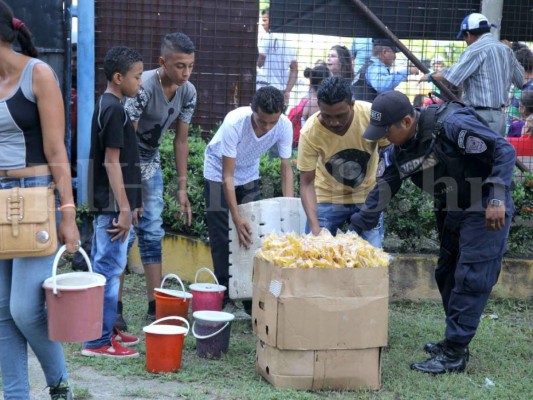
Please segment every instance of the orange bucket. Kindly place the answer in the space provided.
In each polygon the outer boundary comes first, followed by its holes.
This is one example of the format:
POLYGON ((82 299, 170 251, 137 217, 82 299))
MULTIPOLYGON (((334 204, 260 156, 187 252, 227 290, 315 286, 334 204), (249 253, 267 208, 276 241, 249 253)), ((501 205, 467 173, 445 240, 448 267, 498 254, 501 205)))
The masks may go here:
POLYGON ((146 371, 153 373, 160 373, 177 372, 181 366, 182 353, 184 340, 189 331, 189 324, 187 320, 181 317, 167 317, 158 320, 143 328, 145 334, 146 352, 146 371), (172 325, 161 325, 158 323, 169 320, 179 320, 184 323, 187 327, 172 325))
MULTIPOLYGON (((189 293, 185 291, 183 283, 177 275, 173 274, 167 274, 162 281, 161 288, 156 288, 154 293, 156 304, 156 319, 160 319, 171 316, 178 316, 187 319, 188 315, 189 307, 190 302, 193 296, 189 293), (168 278, 173 278, 177 280, 181 286, 181 291, 162 288, 168 278)), ((181 322, 174 321, 173 324, 181 325, 181 322)))
POLYGON ((195 283, 188 286, 193 296, 192 307, 193 312, 206 310, 215 311, 221 311, 222 309, 224 294, 226 287, 219 284, 217 278, 211 270, 207 268, 200 268, 195 275, 195 283), (199 273, 203 271, 208 272, 215 280, 216 284, 208 283, 198 283, 197 281, 199 273))
POLYGON ((76 272, 57 275, 57 268, 60 257, 67 248, 63 244, 54 258, 52 277, 46 279, 42 285, 45 291, 48 317, 48 335, 50 340, 62 342, 81 342, 93 340, 100 338, 102 334, 104 291, 106 279, 103 275, 92 272, 92 267, 88 256, 80 246, 79 250, 87 263, 89 272, 76 272))

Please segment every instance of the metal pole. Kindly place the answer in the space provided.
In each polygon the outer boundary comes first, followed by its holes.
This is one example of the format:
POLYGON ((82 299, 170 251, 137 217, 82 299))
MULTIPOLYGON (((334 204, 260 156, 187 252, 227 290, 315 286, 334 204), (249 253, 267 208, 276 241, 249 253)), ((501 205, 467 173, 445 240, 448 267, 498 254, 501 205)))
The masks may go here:
POLYGON ((493 29, 492 32, 496 38, 496 39, 500 40, 500 33, 501 23, 503 11, 503 6, 504 0, 482 0, 481 5, 481 13, 487 17, 488 21, 492 24, 496 24, 497 28, 493 29))
POLYGON ((94 28, 95 20, 94 0, 83 0, 78 2, 78 26, 77 69, 78 107, 77 111, 78 115, 77 146, 78 154, 77 171, 78 175, 77 186, 77 190, 78 204, 88 203, 87 183, 88 179, 89 157, 91 138, 91 123, 95 100, 95 42, 94 38, 95 32, 94 28))
MULTIPOLYGON (((429 71, 425 65, 412 53, 382 21, 360 0, 352 0, 353 3, 362 11, 365 16, 367 16, 371 23, 376 27, 399 48, 406 57, 420 70, 424 73, 428 73, 429 71)), ((441 91, 441 92, 447 99, 459 101, 457 97, 448 87, 441 82, 433 82, 441 91)))

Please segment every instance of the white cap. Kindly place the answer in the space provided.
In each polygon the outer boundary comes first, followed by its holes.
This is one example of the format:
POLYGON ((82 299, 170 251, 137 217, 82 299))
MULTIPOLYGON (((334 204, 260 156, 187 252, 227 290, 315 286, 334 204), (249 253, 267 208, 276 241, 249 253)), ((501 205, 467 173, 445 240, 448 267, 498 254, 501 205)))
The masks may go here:
POLYGON ((492 27, 497 28, 497 26, 493 24, 491 25, 486 17, 482 14, 478 13, 472 13, 464 18, 462 22, 460 27, 460 31, 458 32, 457 39, 460 39, 463 35, 465 31, 467 31, 484 28, 488 28, 492 27))

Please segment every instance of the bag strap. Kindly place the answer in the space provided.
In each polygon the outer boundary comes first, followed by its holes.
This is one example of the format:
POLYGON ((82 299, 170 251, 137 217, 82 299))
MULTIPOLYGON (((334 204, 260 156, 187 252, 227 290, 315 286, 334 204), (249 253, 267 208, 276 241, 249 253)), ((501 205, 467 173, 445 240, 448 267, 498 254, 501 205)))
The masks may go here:
POLYGON ((19 223, 23 217, 24 205, 24 201, 23 197, 19 195, 19 187, 15 187, 11 189, 11 195, 7 199, 7 220, 11 222, 11 228, 13 237, 18 237, 20 232, 19 231, 19 223))

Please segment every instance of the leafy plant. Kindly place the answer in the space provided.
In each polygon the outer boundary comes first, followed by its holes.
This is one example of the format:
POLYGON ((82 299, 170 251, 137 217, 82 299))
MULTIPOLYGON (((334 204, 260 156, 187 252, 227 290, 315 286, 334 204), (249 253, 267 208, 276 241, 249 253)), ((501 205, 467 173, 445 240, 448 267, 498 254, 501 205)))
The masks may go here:
POLYGON ((173 146, 173 141, 175 136, 174 132, 169 131, 165 134, 160 148, 162 169, 163 173, 164 192, 163 196, 165 205, 162 214, 164 225, 170 230, 184 234, 196 236, 203 239, 207 238, 207 224, 205 218, 205 205, 203 185, 203 165, 206 143, 202 137, 202 132, 200 127, 194 127, 190 130, 189 141, 189 152, 187 177, 188 181, 188 194, 192 209, 192 223, 189 227, 184 220, 178 217, 180 207, 177 197, 178 192, 177 175, 173 146))
POLYGON ((393 235, 400 239, 399 252, 415 252, 421 250, 423 239, 436 240, 437 235, 433 201, 430 196, 417 187, 410 181, 406 181, 387 207, 385 214, 385 235, 393 235))
POLYGON ((533 250, 531 246, 533 242, 533 227, 530 222, 533 217, 533 173, 526 173, 519 179, 515 179, 515 187, 513 191, 513 198, 516 210, 515 223, 511 226, 508 243, 508 255, 512 256, 533 257, 533 250))

